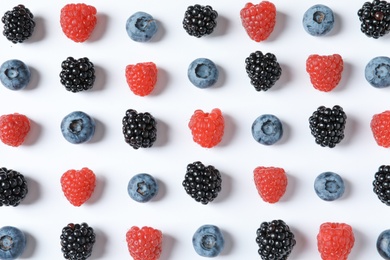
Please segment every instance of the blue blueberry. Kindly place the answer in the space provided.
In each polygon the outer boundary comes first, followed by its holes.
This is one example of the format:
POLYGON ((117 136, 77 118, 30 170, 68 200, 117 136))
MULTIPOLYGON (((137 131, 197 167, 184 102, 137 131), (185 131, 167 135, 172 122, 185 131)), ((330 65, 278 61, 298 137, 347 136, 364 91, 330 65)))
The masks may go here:
POLYGON ((387 260, 390 260, 390 230, 383 230, 385 231, 381 232, 377 239, 376 245, 378 253, 379 253, 381 257, 387 260))
POLYGON ((213 225, 203 225, 197 229, 193 236, 192 240, 193 246, 195 250, 200 256, 207 257, 215 257, 220 254, 224 247, 224 239, 223 235, 218 227, 213 225))
POLYGON ((254 139, 258 142, 265 145, 272 145, 277 142, 282 138, 283 134, 283 127, 281 122, 276 116, 269 114, 265 114, 260 116, 253 122, 252 127, 252 134, 254 139))
POLYGON ((315 191, 319 198, 326 201, 331 201, 335 200, 339 198, 343 195, 345 190, 345 186, 343 180, 338 174, 331 172, 324 172, 317 176, 314 183, 314 187, 315 191))
POLYGON ((365 68, 365 77, 368 82, 374 87, 379 88, 384 88, 390 86, 390 57, 379 56, 374 58, 369 61, 365 68))
POLYGON ((199 88, 206 88, 210 87, 216 83, 218 79, 219 73, 219 72, 214 62, 206 58, 198 58, 191 62, 191 64, 189 65, 187 74, 190 81, 193 85, 199 88))
POLYGON ((61 123, 61 131, 65 139, 69 142, 73 144, 78 144, 90 141, 95 133, 95 123, 94 119, 87 114, 81 111, 74 111, 64 117, 61 123))
POLYGON ((25 235, 22 231, 15 227, 11 226, 5 226, 1 228, 0 229, 0 259, 4 260, 7 259, 15 259, 19 258, 22 254, 26 246, 26 237, 25 235))
POLYGON ((142 203, 150 201, 151 199, 157 195, 158 191, 158 184, 154 177, 148 174, 144 173, 140 173, 133 176, 130 180, 127 188, 129 196, 134 200, 138 202, 142 202, 142 203))
POLYGON ((0 80, 3 85, 7 88, 11 90, 20 90, 24 88, 28 85, 30 81, 31 75, 30 69, 28 67, 25 63, 21 61, 16 59, 6 61, 1 65, 0 70, 0 80))
POLYGON ((135 13, 129 17, 126 23, 126 30, 129 37, 133 40, 137 42, 147 42, 151 40, 152 38, 156 33, 158 29, 158 25, 156 21, 150 14, 143 12, 137 12, 135 13))
POLYGON ((334 25, 334 15, 332 10, 328 7, 324 5, 318 4, 311 7, 304 13, 303 20, 303 25, 306 32, 313 36, 322 36, 327 34, 333 29, 334 25))

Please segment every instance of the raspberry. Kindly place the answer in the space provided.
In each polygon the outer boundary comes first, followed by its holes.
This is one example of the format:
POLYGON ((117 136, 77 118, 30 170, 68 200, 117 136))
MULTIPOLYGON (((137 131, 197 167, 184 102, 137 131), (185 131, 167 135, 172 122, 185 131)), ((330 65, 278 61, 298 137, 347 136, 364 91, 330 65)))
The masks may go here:
POLYGON ((16 6, 11 10, 6 12, 1 20, 4 24, 3 35, 10 41, 15 44, 23 42, 32 36, 35 26, 35 21, 33 20, 34 16, 29 9, 24 6, 20 4, 20 5, 16 6))
POLYGON ((150 94, 153 90, 157 81, 157 69, 156 65, 152 62, 146 62, 142 63, 138 63, 134 65, 127 65, 125 73, 127 83, 131 91, 136 95, 141 96, 145 96, 150 94))
POLYGON ((343 70, 343 61, 342 57, 338 54, 328 55, 320 55, 314 54, 309 56, 306 62, 306 70, 309 74, 311 83, 315 89, 325 92, 328 92, 334 89, 339 83, 341 79, 343 70))
POLYGON ((374 115, 371 120, 370 126, 375 140, 378 145, 383 147, 388 148, 390 147, 390 110, 388 110, 381 113, 377 114, 374 115))
POLYGON ((24 141, 26 137, 30 130, 30 121, 25 115, 14 113, 15 114, 2 115, 0 118, 0 139, 4 144, 15 147, 20 146, 24 141))
POLYGON ((327 222, 322 224, 321 224, 319 232, 317 236, 317 246, 323 260, 347 260, 348 256, 351 251, 354 244, 354 236, 352 228, 350 225, 343 223, 333 223, 327 222))
POLYGON ((162 233, 160 230, 145 226, 140 228, 136 226, 133 226, 127 231, 126 235, 126 239, 130 255, 132 256, 134 260, 156 260, 160 257, 162 250, 162 233))
POLYGON ((76 170, 72 169, 67 171, 62 175, 60 180, 63 192, 65 196, 70 203, 75 206, 80 206, 90 198, 93 192, 95 187, 96 177, 94 173, 89 169, 84 167, 80 170, 76 170))
POLYGON ((220 109, 216 108, 209 113, 206 113, 201 110, 196 110, 192 116, 190 120, 188 125, 192 133, 194 142, 195 142, 202 146, 202 147, 209 148, 216 146, 217 144, 221 142, 224 132, 224 118, 222 114, 220 109))
POLYGON ((285 192, 288 182, 284 169, 276 167, 263 167, 261 166, 254 169, 254 182, 260 196, 265 202, 274 203, 278 202, 285 192))
POLYGON ((258 4, 247 3, 243 9, 241 9, 240 14, 242 24, 248 35, 251 39, 257 42, 263 41, 267 39, 273 31, 276 21, 276 9, 274 4, 268 1, 263 1, 258 4))
POLYGON ((83 42, 87 40, 90 36, 96 25, 97 21, 96 15, 97 11, 95 7, 81 3, 77 4, 67 4, 61 9, 60 22, 61 27, 64 33, 67 37, 75 42, 83 42))

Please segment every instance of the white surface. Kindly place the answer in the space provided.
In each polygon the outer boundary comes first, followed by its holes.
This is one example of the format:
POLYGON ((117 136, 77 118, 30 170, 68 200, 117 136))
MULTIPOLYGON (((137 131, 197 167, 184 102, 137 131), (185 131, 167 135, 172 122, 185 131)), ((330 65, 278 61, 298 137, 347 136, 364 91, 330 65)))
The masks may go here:
POLYGON ((24 202, 16 208, 0 208, 0 225, 15 225, 28 234, 28 245, 22 259, 62 259, 59 238, 62 227, 71 222, 88 222, 97 232, 97 241, 91 259, 130 259, 125 240, 125 233, 133 225, 147 225, 162 230, 164 237, 162 260, 202 259, 193 250, 191 239, 196 229, 203 224, 214 224, 220 227, 226 237, 226 247, 219 259, 259 259, 255 242, 256 230, 262 221, 282 219, 293 229, 297 242, 290 259, 305 260, 320 259, 316 245, 316 235, 322 222, 344 222, 353 226, 356 242, 349 259, 378 259, 375 243, 380 232, 390 227, 388 220, 389 208, 380 202, 372 191, 373 176, 380 164, 389 164, 389 150, 376 145, 369 127, 372 115, 389 109, 389 89, 374 89, 364 79, 364 67, 371 58, 388 53, 388 36, 377 40, 371 39, 362 34, 356 13, 364 1, 321 1, 334 10, 336 18, 335 28, 329 36, 316 38, 307 34, 301 24, 303 13, 316 2, 308 0, 291 1, 273 0, 278 12, 276 28, 267 41, 259 43, 251 41, 240 24, 239 11, 247 1, 156 1, 85 1, 98 9, 98 24, 90 40, 81 44, 74 43, 64 36, 59 25, 60 8, 71 1, 26 1, 3 1, 0 6, 0 14, 23 2, 35 14, 37 26, 33 38, 27 42, 15 45, 0 37, 1 62, 13 58, 21 59, 32 68, 32 82, 26 90, 16 92, 0 87, 0 114, 20 112, 32 119, 32 130, 24 146, 16 148, 0 145, 1 166, 20 171, 28 178, 30 192, 24 202), (215 166, 223 174, 223 189, 218 198, 207 206, 196 203, 185 192, 181 185, 187 164, 198 160, 215 166), (341 104, 348 116, 345 139, 334 149, 323 148, 315 144, 308 125, 308 117, 319 105, 331 106, 341 104), (330 93, 322 93, 312 87, 305 69, 306 58, 313 53, 322 54, 339 53, 344 58, 345 68, 340 85, 330 93), (195 109, 209 110, 219 107, 226 118, 226 133, 220 146, 207 150, 193 143, 187 122, 195 109), (158 140, 153 148, 136 151, 125 143, 121 131, 121 120, 128 108, 150 112, 158 121, 158 140), (283 69, 281 80, 268 92, 255 92, 245 72, 245 58, 255 50, 275 53, 283 69), (92 91, 74 94, 66 91, 59 83, 60 63, 69 56, 90 58, 97 68, 97 83, 92 91), (96 190, 90 201, 78 208, 72 206, 62 194, 59 179, 64 171, 88 167, 96 173, 98 180, 96 190), (289 184, 287 192, 280 202, 273 205, 263 202, 257 193, 252 178, 252 170, 259 165, 284 167, 288 175, 289 184), (188 36, 180 24, 186 7, 195 3, 210 4, 219 14, 217 30, 211 35, 200 39, 188 36), (63 116, 74 110, 82 110, 97 120, 97 132, 91 143, 73 146, 62 137, 59 126, 63 116), (159 69, 158 83, 152 95, 144 98, 132 95, 125 81, 124 72, 125 65, 144 61, 154 61, 159 69), (262 113, 271 113, 281 118, 286 132, 281 142, 273 146, 263 146, 255 142, 251 135, 251 123, 262 113), (152 43, 135 43, 126 35, 125 26, 127 18, 136 11, 146 11, 159 21, 160 30, 152 43), (215 88, 202 90, 196 88, 188 81, 186 72, 191 60, 203 56, 214 61, 220 69, 220 80, 215 88), (148 172, 159 180, 161 191, 156 200, 142 205, 131 200, 126 189, 128 180, 138 172, 148 172), (325 202, 316 197, 313 187, 314 178, 323 171, 334 171, 341 175, 346 183, 346 193, 339 201, 325 202))

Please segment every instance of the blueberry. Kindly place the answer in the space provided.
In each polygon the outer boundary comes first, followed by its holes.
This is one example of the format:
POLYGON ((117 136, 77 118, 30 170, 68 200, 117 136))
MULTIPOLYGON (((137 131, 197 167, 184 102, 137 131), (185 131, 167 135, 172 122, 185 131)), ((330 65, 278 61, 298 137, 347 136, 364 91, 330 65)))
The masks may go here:
POLYGON ((193 85, 199 88, 206 88, 210 87, 216 83, 218 79, 219 73, 219 72, 215 64, 210 60, 206 58, 198 58, 191 62, 191 64, 189 65, 187 74, 190 81, 193 85))
POLYGON ((328 7, 324 5, 318 4, 309 8, 304 14, 302 23, 306 32, 313 36, 322 36, 328 33, 333 29, 334 25, 334 15, 332 10, 328 7))
POLYGON ((339 198, 343 195, 345 190, 345 186, 343 181, 341 177, 337 174, 332 172, 324 172, 317 176, 314 183, 314 187, 315 191, 319 198, 326 201, 331 201, 335 200, 339 198))
POLYGON ((20 90, 24 88, 28 85, 30 81, 31 75, 30 69, 28 67, 25 63, 21 61, 16 59, 6 61, 1 65, 0 70, 0 80, 3 85, 7 88, 11 90, 20 90))
POLYGON ((254 139, 258 142, 265 145, 271 145, 277 142, 282 138, 283 134, 283 127, 281 122, 276 116, 269 114, 265 114, 260 116, 253 122, 252 127, 252 134, 254 139))
POLYGON ((127 188, 129 196, 134 200, 138 202, 147 202, 157 195, 158 191, 158 184, 154 177, 148 174, 144 173, 140 173, 133 176, 130 180, 127 188))
POLYGON ((384 88, 390 86, 390 57, 379 56, 374 58, 369 61, 365 68, 365 77, 368 82, 374 87, 379 88, 384 88))
POLYGON ((24 233, 22 231, 15 227, 11 226, 5 226, 1 228, 0 229, 0 259, 16 259, 20 256, 21 256, 26 246, 26 237, 24 233))
POLYGON ((126 23, 126 30, 128 34, 129 37, 133 40, 137 42, 147 42, 151 40, 152 38, 156 33, 158 29, 158 26, 156 21, 150 14, 143 12, 137 12, 135 13, 129 17, 126 23))
POLYGON ((78 144, 90 141, 93 136, 95 132, 95 121, 90 116, 83 112, 79 111, 74 111, 64 117, 61 123, 61 131, 65 139, 69 142, 73 144, 78 144))
POLYGON ((390 230, 383 230, 385 231, 381 232, 377 239, 376 245, 378 253, 379 253, 381 257, 385 259, 390 260, 390 230))
POLYGON ((200 256, 207 257, 215 257, 220 254, 224 247, 224 239, 223 235, 218 227, 213 225, 203 225, 197 229, 193 236, 192 240, 193 246, 195 250, 200 256))

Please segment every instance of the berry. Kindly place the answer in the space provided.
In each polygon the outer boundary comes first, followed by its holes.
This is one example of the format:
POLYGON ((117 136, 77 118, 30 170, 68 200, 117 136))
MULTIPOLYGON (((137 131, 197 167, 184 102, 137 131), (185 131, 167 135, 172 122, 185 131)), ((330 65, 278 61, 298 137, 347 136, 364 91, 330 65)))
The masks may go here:
POLYGON ((95 71, 94 64, 86 57, 78 59, 77 60, 72 57, 68 57, 67 59, 62 62, 61 67, 62 69, 60 73, 60 81, 63 86, 65 86, 66 90, 70 91, 74 93, 91 89, 93 87, 95 80, 95 71))
POLYGON ((264 167, 260 166, 260 167, 255 168, 253 172, 254 176, 254 182, 257 190, 262 199, 266 202, 270 203, 274 203, 278 202, 285 193, 287 187, 288 181, 287 176, 285 173, 284 169, 276 167, 264 167))
POLYGON ((341 79, 344 65, 342 57, 338 54, 328 55, 321 55, 313 54, 308 57, 306 61, 306 70, 309 74, 310 80, 314 88, 320 91, 324 92, 328 92, 334 89, 339 83, 341 79))
POLYGON ((27 135, 30 130, 30 120, 24 115, 16 113, 10 114, 0 116, 0 140, 5 144, 10 146, 17 147, 23 144, 27 135))
POLYGON ((254 139, 261 144, 266 145, 273 145, 281 139, 283 135, 283 126, 280 120, 276 116, 269 114, 264 114, 255 119, 252 125, 251 131, 254 139))
POLYGON ((188 6, 185 12, 184 17, 182 22, 184 30, 190 35, 199 38, 212 33, 217 25, 217 21, 218 13, 212 7, 208 5, 204 6, 202 5, 196 4, 192 6, 188 6))
POLYGON ((388 229, 383 231, 382 231, 378 237, 376 243, 376 247, 379 254, 383 259, 385 259, 389 260, 390 258, 390 230, 388 229))
POLYGON ((133 109, 128 109, 122 121, 122 131, 124 136, 125 142, 135 149, 144 148, 148 148, 152 147, 157 138, 157 127, 156 129, 157 122, 153 116, 149 112, 139 113, 133 109))
POLYGON ((347 117, 342 107, 336 105, 332 108, 328 108, 324 106, 318 107, 309 118, 309 126, 316 143, 321 146, 324 147, 334 148, 336 145, 342 141, 344 137, 344 133, 346 122, 347 117))
POLYGON ((96 124, 93 118, 87 114, 81 111, 74 111, 65 116, 61 122, 61 131, 64 138, 69 142, 73 144, 78 144, 87 142, 91 140, 95 132, 95 128, 96 124))
POLYGON ((147 202, 149 201, 157 195, 158 191, 158 184, 155 178, 149 174, 145 173, 141 173, 133 176, 130 180, 127 188, 129 196, 134 200, 138 202, 147 202))
POLYGON ((381 165, 378 170, 375 174, 374 176, 373 187, 373 192, 376 194, 380 201, 388 206, 390 206, 390 166, 388 165, 381 165))
POLYGON ((0 68, 0 80, 3 85, 7 88, 11 90, 19 90, 23 89, 29 84, 31 76, 31 73, 29 68, 26 64, 19 60, 13 59, 12 60, 8 60, 3 63, 0 68))
POLYGON ((324 172, 317 176, 314 183, 314 187, 315 191, 319 198, 326 201, 331 201, 335 200, 339 198, 344 194, 345 188, 344 182, 342 178, 338 174, 331 172, 324 172))
POLYGON ((158 29, 158 25, 156 21, 150 14, 143 12, 137 12, 135 13, 129 17, 126 23, 126 30, 129 37, 133 40, 137 42, 147 42, 151 40, 152 38, 156 33, 158 29))
POLYGON ((317 236, 317 246, 323 260, 332 260, 336 259, 343 260, 347 260, 348 256, 351 251, 354 244, 354 236, 352 228, 350 225, 343 223, 333 223, 328 222, 321 224, 319 232, 317 236))
POLYGON ((188 68, 187 73, 188 78, 193 85, 197 87, 202 89, 210 87, 216 83, 218 79, 219 73, 218 69, 214 62, 209 59, 205 58, 198 58, 191 62, 188 68))
POLYGON ((127 231, 126 235, 126 239, 130 255, 132 256, 134 260, 155 260, 159 259, 162 251, 162 240, 163 236, 160 230, 145 226, 140 228, 136 226, 133 226, 127 231))
POLYGON ((312 6, 304 13, 303 20, 303 26, 306 32, 313 36, 322 36, 327 34, 333 29, 334 25, 334 15, 332 10, 327 6, 321 4, 317 4, 312 6))
POLYGON ((62 175, 60 180, 61 186, 65 196, 69 202, 73 205, 78 207, 85 203, 89 199, 93 193, 95 188, 96 182, 96 177, 93 171, 85 167, 80 170, 76 170, 72 169, 67 171, 62 175))
POLYGON ((65 259, 78 260, 84 260, 90 257, 92 253, 93 247, 96 240, 96 236, 93 228, 88 225, 87 223, 83 223, 79 224, 70 223, 63 228, 60 237, 61 250, 65 259))
POLYGON ((390 110, 388 110, 381 113, 373 115, 373 116, 370 123, 370 127, 372 131, 372 133, 376 142, 379 146, 387 148, 390 147, 390 110))
POLYGON ((191 117, 188 126, 190 129, 193 137, 193 141, 197 143, 201 146, 205 148, 211 148, 215 146, 221 142, 224 132, 224 128, 225 124, 224 122, 224 118, 220 109, 216 108, 209 113, 204 112, 201 110, 195 110, 194 114, 191 117))
POLYGON ((1 228, 0 229, 0 259, 4 260, 11 259, 18 259, 23 253, 26 247, 26 237, 24 233, 24 232, 17 228, 12 226, 5 226, 1 228))
POLYGON ((259 246, 258 253, 261 257, 262 260, 267 260, 272 259, 279 260, 283 260, 287 259, 295 246, 296 242, 294 235, 290 230, 289 226, 282 220, 274 220, 270 222, 263 222, 257 230, 256 242, 259 246))
POLYGON ((205 257, 215 257, 220 254, 224 247, 224 238, 222 233, 218 227, 214 225, 203 225, 197 229, 193 236, 192 241, 193 246, 195 250, 200 256, 205 257))
POLYGON ((368 37, 372 38, 377 39, 389 33, 390 29, 390 5, 387 1, 379 0, 374 0, 371 2, 365 2, 362 7, 358 10, 357 14, 360 22, 361 22, 361 31, 368 37))
POLYGON ((0 170, 0 206, 18 206, 28 193, 28 187, 27 182, 24 176, 18 172, 13 170, 2 167, 0 170))
POLYGON ((214 200, 218 195, 222 188, 222 178, 220 173, 213 165, 206 166, 202 163, 200 161, 196 161, 187 165, 187 170, 182 184, 187 194, 191 196, 196 201, 201 203, 205 205, 214 200))
POLYGON ((29 9, 24 6, 20 4, 16 6, 11 10, 5 13, 1 20, 4 25, 3 35, 10 41, 15 44, 23 42, 32 36, 35 27, 34 16, 29 9))
POLYGON ((251 39, 257 42, 263 41, 267 39, 273 31, 276 23, 276 8, 274 4, 268 1, 263 1, 258 4, 247 3, 240 11, 240 16, 242 24, 248 35, 251 39))
POLYGON ((87 5, 83 3, 79 3, 77 4, 68 4, 64 6, 61 10, 60 19, 60 24, 63 31, 66 36, 67 37, 75 42, 84 42, 89 38, 93 31, 97 23, 97 16, 96 18, 97 11, 95 7, 90 5, 87 5))
POLYGON ((142 96, 146 96, 150 94, 153 90, 155 86, 157 81, 158 71, 157 66, 152 62, 146 62, 142 63, 138 63, 134 65, 127 65, 126 67, 125 74, 127 83, 130 89, 135 95, 142 96))
POLYGON ((388 57, 383 56, 379 56, 374 58, 369 61, 365 68, 365 77, 369 84, 376 88, 382 88, 389 87, 390 85, 390 58, 388 57))

